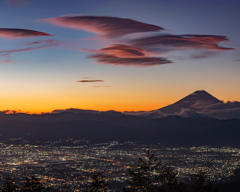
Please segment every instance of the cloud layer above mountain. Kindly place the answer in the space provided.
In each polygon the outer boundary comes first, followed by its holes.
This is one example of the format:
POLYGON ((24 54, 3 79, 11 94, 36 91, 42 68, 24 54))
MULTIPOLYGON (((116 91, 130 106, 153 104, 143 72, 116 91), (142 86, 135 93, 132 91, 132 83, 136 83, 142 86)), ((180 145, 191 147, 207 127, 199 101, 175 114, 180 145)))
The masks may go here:
POLYGON ((67 28, 71 28, 88 31, 103 36, 111 42, 118 42, 117 44, 113 44, 97 50, 84 50, 94 54, 88 57, 94 59, 99 63, 126 66, 142 66, 147 67, 165 64, 171 64, 173 62, 167 58, 156 56, 157 55, 163 55, 173 51, 196 50, 202 50, 207 51, 207 55, 203 55, 202 52, 194 55, 190 55, 189 59, 197 59, 206 58, 212 56, 216 56, 217 53, 221 51, 233 50, 235 49, 221 46, 218 44, 229 40, 226 36, 214 35, 188 34, 178 35, 162 33, 165 28, 162 27, 126 18, 103 16, 73 15, 66 16, 62 16, 53 18, 42 19, 41 21, 67 28), (130 34, 138 34, 138 38, 134 35, 130 34))
MULTIPOLYGON (((63 27, 83 30, 104 36, 108 41, 113 43, 97 50, 91 50, 83 49, 86 51, 92 53, 88 58, 94 59, 98 63, 114 65, 129 66, 147 67, 174 63, 171 59, 161 56, 171 52, 176 51, 195 50, 201 52, 190 55, 189 59, 201 59, 216 56, 220 51, 234 50, 236 49, 220 46, 219 43, 230 41, 227 36, 213 35, 189 34, 178 35, 162 33, 164 28, 159 26, 137 21, 132 19, 115 17, 103 16, 71 15, 58 17, 42 19, 40 21, 49 23, 63 27), (138 33, 139 33, 138 37, 131 35, 138 33), (129 36, 125 37, 127 34, 132 36, 129 36)), ((0 28, 0 37, 12 39, 32 37, 43 36, 51 36, 53 35, 43 32, 25 29, 9 28, 0 28)), ((48 45, 36 46, 34 45, 40 45, 39 42, 34 42, 26 44, 26 46, 32 46, 26 48, 11 50, 3 50, 0 52, 0 56, 8 56, 12 53, 33 50, 51 46, 58 46, 56 41, 49 42, 45 41, 48 45)), ((6 59, 0 63, 9 63, 12 61, 8 58, 4 58, 6 59)))

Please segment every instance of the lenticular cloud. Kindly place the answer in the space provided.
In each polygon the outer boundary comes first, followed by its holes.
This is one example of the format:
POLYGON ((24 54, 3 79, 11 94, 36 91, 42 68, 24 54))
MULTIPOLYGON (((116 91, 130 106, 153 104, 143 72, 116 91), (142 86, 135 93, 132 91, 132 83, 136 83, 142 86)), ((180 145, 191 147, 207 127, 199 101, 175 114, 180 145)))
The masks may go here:
POLYGON ((236 49, 221 46, 218 44, 228 41, 227 36, 213 35, 189 34, 176 35, 172 34, 165 34, 161 33, 164 29, 164 28, 154 25, 149 24, 126 18, 103 16, 72 15, 71 15, 69 16, 64 16, 44 19, 40 21, 46 22, 63 27, 83 30, 104 36, 107 39, 114 42, 113 44, 97 50, 93 50, 83 49, 86 51, 94 54, 88 57, 96 60, 96 62, 105 64, 127 66, 149 67, 153 66, 173 63, 173 62, 163 57, 157 57, 152 55, 163 55, 173 51, 192 50, 199 51, 199 54, 191 55, 190 59, 199 59, 214 56, 221 51, 234 50, 236 49), (141 33, 136 38, 136 34, 122 38, 119 37, 134 33, 141 33), (157 32, 153 36, 153 32, 157 32))
POLYGON ((228 39, 226 36, 208 35, 178 35, 164 34, 166 35, 161 35, 146 37, 135 39, 130 40, 129 43, 133 46, 148 50, 148 51, 152 51, 165 52, 178 50, 187 49, 198 49, 213 50, 217 51, 234 50, 233 48, 228 48, 219 46, 218 43, 228 41, 228 39))
POLYGON ((54 35, 50 35, 50 34, 38 31, 31 30, 25 29, 8 28, 0 28, 0 37, 13 39, 18 38, 37 37, 35 36, 52 36, 54 35))
POLYGON ((122 44, 116 44, 100 49, 99 51, 100 53, 109 54, 119 57, 125 58, 130 57, 134 57, 138 56, 136 57, 144 56, 145 54, 144 50, 142 49, 137 48, 122 44))
POLYGON ((114 17, 100 16, 84 16, 78 15, 80 16, 65 16, 53 18, 43 19, 42 21, 48 22, 53 24, 58 25, 63 27, 72 28, 83 30, 98 34, 103 35, 110 37, 118 37, 132 33, 143 32, 150 32, 163 30, 163 28, 158 26, 153 25, 137 21, 131 19, 114 17))
POLYGON ((104 80, 80 80, 76 82, 85 83, 91 83, 100 82, 104 82, 104 80))
POLYGON ((159 65, 168 64, 173 63, 165 58, 157 57, 147 57, 123 58, 117 57, 112 55, 102 54, 97 54, 99 55, 94 55, 89 58, 93 58, 97 60, 97 62, 107 64, 113 65, 130 66, 147 67, 159 65))

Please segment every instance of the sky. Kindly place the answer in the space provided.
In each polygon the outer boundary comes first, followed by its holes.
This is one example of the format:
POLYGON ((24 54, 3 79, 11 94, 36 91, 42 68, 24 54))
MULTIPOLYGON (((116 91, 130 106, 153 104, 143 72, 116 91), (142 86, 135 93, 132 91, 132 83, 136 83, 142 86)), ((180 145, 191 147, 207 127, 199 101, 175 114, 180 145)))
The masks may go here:
POLYGON ((240 42, 239 34, 240 28, 240 16, 239 12, 240 4, 239 0, 149 0, 40 0, 0 0, 0 111, 13 110, 33 113, 50 112, 56 109, 78 108, 104 111, 108 110, 125 111, 141 111, 154 110, 173 103, 191 93, 197 90, 205 90, 219 99, 225 101, 240 101, 240 54, 239 50, 240 42))

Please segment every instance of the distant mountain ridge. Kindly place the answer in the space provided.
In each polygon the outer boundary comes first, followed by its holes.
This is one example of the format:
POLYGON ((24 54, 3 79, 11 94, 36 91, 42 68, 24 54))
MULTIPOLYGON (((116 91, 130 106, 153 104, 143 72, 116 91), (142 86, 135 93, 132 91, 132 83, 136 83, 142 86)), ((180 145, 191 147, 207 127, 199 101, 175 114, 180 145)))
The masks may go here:
POLYGON ((228 120, 223 120, 204 118, 182 118, 178 116, 169 116, 165 118, 157 119, 151 119, 141 116, 121 115, 103 114, 105 113, 93 114, 92 113, 86 114, 81 113, 75 114, 62 112, 56 114, 34 115, 27 115, 22 116, 21 114, 3 115, 0 118, 0 140, 7 141, 12 138, 22 138, 22 140, 27 140, 31 143, 40 143, 48 141, 56 141, 61 138, 62 141, 67 138, 72 138, 78 140, 83 140, 96 143, 116 140, 122 142, 128 141, 137 142, 148 144, 160 144, 164 146, 200 146, 204 145, 219 146, 233 146, 240 147, 239 141, 240 139, 240 120, 236 119, 228 120))
POLYGON ((24 119, 25 117, 29 118, 30 116, 34 119, 43 119, 49 117, 51 114, 50 122, 58 116, 57 114, 65 114, 64 116, 72 120, 75 117, 79 118, 81 114, 81 119, 88 118, 90 114, 99 118, 101 115, 101 118, 107 116, 137 116, 152 119, 158 119, 165 118, 169 116, 178 116, 184 118, 204 118, 227 119, 240 119, 240 102, 236 101, 232 102, 227 102, 225 103, 215 97, 204 90, 197 90, 176 102, 167 106, 154 110, 150 111, 146 111, 120 112, 112 110, 108 111, 86 110, 73 108, 60 110, 55 110, 50 113, 34 114, 30 115, 25 113, 17 113, 9 114, 5 111, 0 112, 0 120, 3 115, 5 119, 11 116, 15 115, 15 119, 16 118, 24 119))
POLYGON ((164 146, 198 146, 202 145, 223 146, 240 146, 239 142, 240 138, 240 102, 229 102, 225 103, 219 100, 205 91, 201 90, 193 93, 168 106, 156 110, 144 112, 124 113, 113 111, 100 111, 76 109, 56 110, 51 113, 37 114, 14 113, 9 115, 7 112, 0 112, 0 140, 7 140, 14 137, 19 137, 29 140, 34 143, 38 141, 42 142, 70 138, 93 142, 101 142, 117 140, 120 141, 131 141, 154 144, 160 144, 164 146))

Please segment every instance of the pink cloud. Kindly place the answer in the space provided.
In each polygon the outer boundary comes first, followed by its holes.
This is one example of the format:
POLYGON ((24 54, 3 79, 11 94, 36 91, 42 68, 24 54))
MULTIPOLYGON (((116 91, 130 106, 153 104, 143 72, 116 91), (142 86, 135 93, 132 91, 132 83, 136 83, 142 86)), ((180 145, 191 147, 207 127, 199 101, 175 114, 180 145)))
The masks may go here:
POLYGON ((221 47, 217 43, 229 41, 227 40, 229 39, 225 36, 209 35, 172 35, 168 34, 166 35, 161 35, 135 39, 129 41, 131 45, 137 47, 145 49, 148 51, 151 51, 163 53, 165 52, 178 50, 187 49, 202 49, 219 51, 232 50, 236 50, 232 48, 221 47))
POLYGON ((165 58, 159 57, 153 57, 150 55, 158 55, 165 54, 172 51, 189 49, 193 49, 199 52, 190 56, 191 59, 199 59, 211 57, 217 55, 217 51, 234 50, 233 48, 228 48, 219 46, 218 43, 224 42, 228 40, 226 36, 207 35, 173 35, 167 34, 163 35, 153 36, 148 37, 129 40, 129 45, 121 44, 114 44, 98 50, 84 50, 95 55, 89 57, 95 59, 99 63, 116 65, 129 66, 142 66, 146 67, 158 65, 173 63, 165 58), (200 52, 199 50, 205 50, 200 52))
POLYGON ((114 44, 109 46, 108 46, 104 48, 98 49, 100 50, 96 50, 82 49, 85 51, 89 53, 98 54, 105 54, 112 55, 118 57, 126 58, 133 57, 139 57, 144 56, 146 55, 145 50, 138 48, 133 47, 128 45, 120 44, 114 44))
POLYGON ((159 65, 168 64, 172 63, 172 62, 164 58, 158 57, 141 57, 123 58, 117 57, 113 55, 103 54, 96 54, 98 55, 93 55, 89 57, 97 60, 96 61, 100 63, 113 65, 130 66, 147 67, 159 65))
POLYGON ((116 44, 100 49, 99 51, 100 53, 109 54, 113 55, 113 56, 125 58, 133 57, 137 57, 144 56, 145 54, 144 50, 139 48, 137 48, 122 44, 116 44))
POLYGON ((41 21, 42 21, 54 24, 60 26, 70 28, 78 29, 88 31, 97 34, 104 35, 110 37, 118 37, 132 33, 145 32, 150 32, 163 30, 163 28, 158 26, 153 25, 137 21, 131 19, 115 17, 99 16, 73 15, 75 16, 64 16, 53 18, 42 19, 41 21))
POLYGON ((0 64, 9 64, 14 62, 9 59, 6 60, 2 61, 0 61, 0 64))
POLYGON ((115 44, 95 51, 89 51, 92 53, 96 53, 93 55, 89 57, 95 59, 96 59, 97 62, 105 64, 119 65, 126 66, 131 66, 148 67, 157 65, 168 64, 173 63, 165 58, 157 57, 153 57, 147 56, 147 55, 143 49, 134 47, 128 45, 120 44, 115 44))
POLYGON ((126 66, 130 66, 147 67, 172 63, 172 61, 162 57, 153 57, 153 55, 161 55, 173 51, 179 51, 188 49, 198 51, 198 53, 200 49, 200 53, 190 55, 190 59, 199 59, 214 56, 220 51, 235 50, 234 48, 229 48, 218 45, 220 43, 229 41, 226 36, 214 35, 204 35, 186 34, 180 35, 164 34, 160 34, 153 36, 141 37, 137 38, 134 33, 145 32, 142 34, 146 35, 146 32, 156 32, 164 30, 164 28, 154 25, 137 21, 131 19, 115 17, 103 16, 70 15, 60 17, 43 19, 40 21, 46 22, 63 27, 83 30, 98 34, 102 37, 108 40, 113 41, 111 38, 117 38, 125 35, 129 35, 125 40, 121 39, 117 39, 118 43, 96 50, 81 49, 92 54, 89 58, 95 59, 99 63, 126 66), (125 44, 121 43, 125 41, 125 44))
POLYGON ((100 82, 104 82, 104 80, 80 80, 76 82, 87 83, 100 82))
POLYGON ((54 36, 47 33, 31 30, 26 29, 22 29, 6 28, 0 28, 0 37, 12 39, 19 38, 35 37, 38 36, 54 36))
POLYGON ((22 63, 26 61, 23 60, 13 61, 10 59, 5 59, 7 60, 0 61, 0 64, 5 64, 18 63, 22 63))

